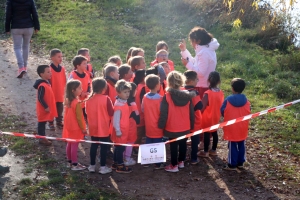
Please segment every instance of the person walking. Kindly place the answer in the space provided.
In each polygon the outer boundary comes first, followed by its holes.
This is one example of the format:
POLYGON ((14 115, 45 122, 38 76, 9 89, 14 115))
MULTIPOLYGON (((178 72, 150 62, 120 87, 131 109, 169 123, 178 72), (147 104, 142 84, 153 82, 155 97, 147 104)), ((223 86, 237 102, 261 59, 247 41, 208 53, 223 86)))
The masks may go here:
POLYGON ((28 56, 29 52, 30 42, 33 32, 37 33, 40 29, 39 19, 34 0, 6 0, 6 11, 5 28, 5 32, 12 35, 13 42, 14 46, 14 50, 16 55, 18 66, 17 78, 22 78, 27 71, 27 64, 28 56))

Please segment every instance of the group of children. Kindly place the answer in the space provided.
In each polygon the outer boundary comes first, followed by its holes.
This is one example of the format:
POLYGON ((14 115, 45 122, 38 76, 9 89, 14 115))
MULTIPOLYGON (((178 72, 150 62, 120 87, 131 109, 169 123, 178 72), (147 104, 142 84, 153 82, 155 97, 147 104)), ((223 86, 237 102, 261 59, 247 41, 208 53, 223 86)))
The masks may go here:
MULTIPOLYGON (((146 69, 143 49, 134 47, 128 49, 125 65, 119 56, 114 56, 109 59, 103 70, 103 77, 94 78, 94 72, 90 60, 89 50, 85 48, 79 50, 73 61, 74 70, 70 73, 67 81, 65 68, 61 66, 62 58, 62 52, 58 49, 51 50, 50 55, 52 61, 51 65, 41 65, 37 67, 37 72, 41 79, 37 80, 33 87, 37 89, 37 102, 36 107, 38 122, 38 134, 44 137, 47 121, 51 130, 55 129, 54 122, 55 118, 57 128, 62 129, 62 138, 83 139, 87 133, 92 141, 111 142, 125 144, 146 144, 163 142, 164 137, 173 139, 201 129, 209 127, 219 122, 221 115, 224 116, 224 120, 230 120, 250 113, 250 105, 245 95, 241 94, 245 87, 245 82, 241 79, 233 79, 231 85, 233 94, 225 99, 223 93, 219 87, 221 81, 219 73, 215 71, 211 72, 208 78, 209 88, 201 99, 199 93, 195 88, 199 80, 196 71, 188 70, 182 74, 174 70, 174 63, 168 59, 168 45, 163 41, 159 41, 156 47, 156 59, 150 63, 151 67, 146 69)), ((96 159, 98 146, 100 145, 100 166, 99 173, 104 174, 109 173, 113 170, 119 173, 132 173, 130 166, 135 165, 136 161, 132 158, 133 146, 114 145, 113 163, 111 167, 106 167, 106 158, 111 145, 103 143, 92 143, 90 149, 90 164, 88 168, 77 161, 78 142, 67 142, 66 150, 68 165, 72 170, 83 170, 87 168, 90 172, 95 172, 96 159)), ((229 141, 229 149, 228 163, 224 169, 234 170, 238 167, 242 168, 245 158, 245 141, 248 131, 248 122, 246 121, 224 128, 224 138, 229 141)), ((199 162, 197 157, 207 157, 211 155, 217 155, 218 133, 214 131, 204 133, 204 150, 199 152, 200 135, 191 136, 191 149, 190 162, 193 166, 199 162), (213 139, 212 148, 209 150, 211 136, 213 139)), ((170 143, 171 163, 167 166, 163 163, 154 163, 154 169, 164 169, 170 172, 176 172, 183 168, 186 160, 187 138, 170 143)), ((38 141, 44 145, 51 145, 51 141, 44 139, 38 141)))

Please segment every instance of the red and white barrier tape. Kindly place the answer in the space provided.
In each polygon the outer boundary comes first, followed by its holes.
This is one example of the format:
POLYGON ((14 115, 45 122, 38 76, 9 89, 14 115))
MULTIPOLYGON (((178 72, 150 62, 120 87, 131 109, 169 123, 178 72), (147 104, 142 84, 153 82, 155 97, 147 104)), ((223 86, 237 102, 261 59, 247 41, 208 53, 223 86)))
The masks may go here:
MULTIPOLYGON (((282 105, 265 110, 252 114, 241 117, 228 121, 217 124, 207 128, 202 129, 193 133, 188 134, 171 140, 165 142, 165 145, 166 144, 183 139, 196 135, 214 130, 237 123, 243 121, 249 120, 265 114, 273 112, 298 103, 300 102, 300 99, 293 101, 282 105)), ((8 132, 1 132, 0 130, 0 133, 19 137, 26 137, 40 139, 44 138, 45 139, 62 141, 71 142, 79 142, 94 143, 101 144, 116 145, 129 146, 133 146, 137 147, 141 144, 127 144, 117 143, 103 142, 87 140, 70 139, 66 138, 60 138, 44 136, 29 134, 22 133, 8 132)))

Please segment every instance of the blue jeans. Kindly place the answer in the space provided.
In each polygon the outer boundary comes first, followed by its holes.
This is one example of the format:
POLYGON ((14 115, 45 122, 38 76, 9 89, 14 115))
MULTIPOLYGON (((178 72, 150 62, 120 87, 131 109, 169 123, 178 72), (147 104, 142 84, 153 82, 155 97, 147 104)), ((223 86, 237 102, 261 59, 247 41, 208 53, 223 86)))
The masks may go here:
POLYGON ((19 69, 24 68, 22 67, 27 67, 28 56, 29 54, 30 41, 34 30, 32 29, 34 28, 24 28, 20 29, 11 29, 11 33, 13 41, 15 54, 16 56, 19 69))
POLYGON ((246 160, 246 153, 245 140, 237 142, 235 142, 229 141, 228 144, 229 151, 228 154, 228 164, 232 167, 242 166, 243 164, 246 160))
MULTIPOLYGON (((152 138, 146 137, 146 144, 159 143, 163 142, 163 139, 162 141, 163 138, 152 138)), ((160 166, 162 164, 160 163, 155 163, 156 166, 160 166)))

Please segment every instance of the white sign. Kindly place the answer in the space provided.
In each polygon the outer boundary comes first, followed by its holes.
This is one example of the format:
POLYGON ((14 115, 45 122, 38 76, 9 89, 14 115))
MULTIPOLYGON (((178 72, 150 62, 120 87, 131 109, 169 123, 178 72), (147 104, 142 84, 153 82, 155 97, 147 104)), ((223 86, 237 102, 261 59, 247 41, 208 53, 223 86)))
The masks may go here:
POLYGON ((138 159, 138 163, 144 164, 159 163, 166 162, 166 156, 165 143, 154 143, 150 144, 144 144, 139 146, 138 159))

